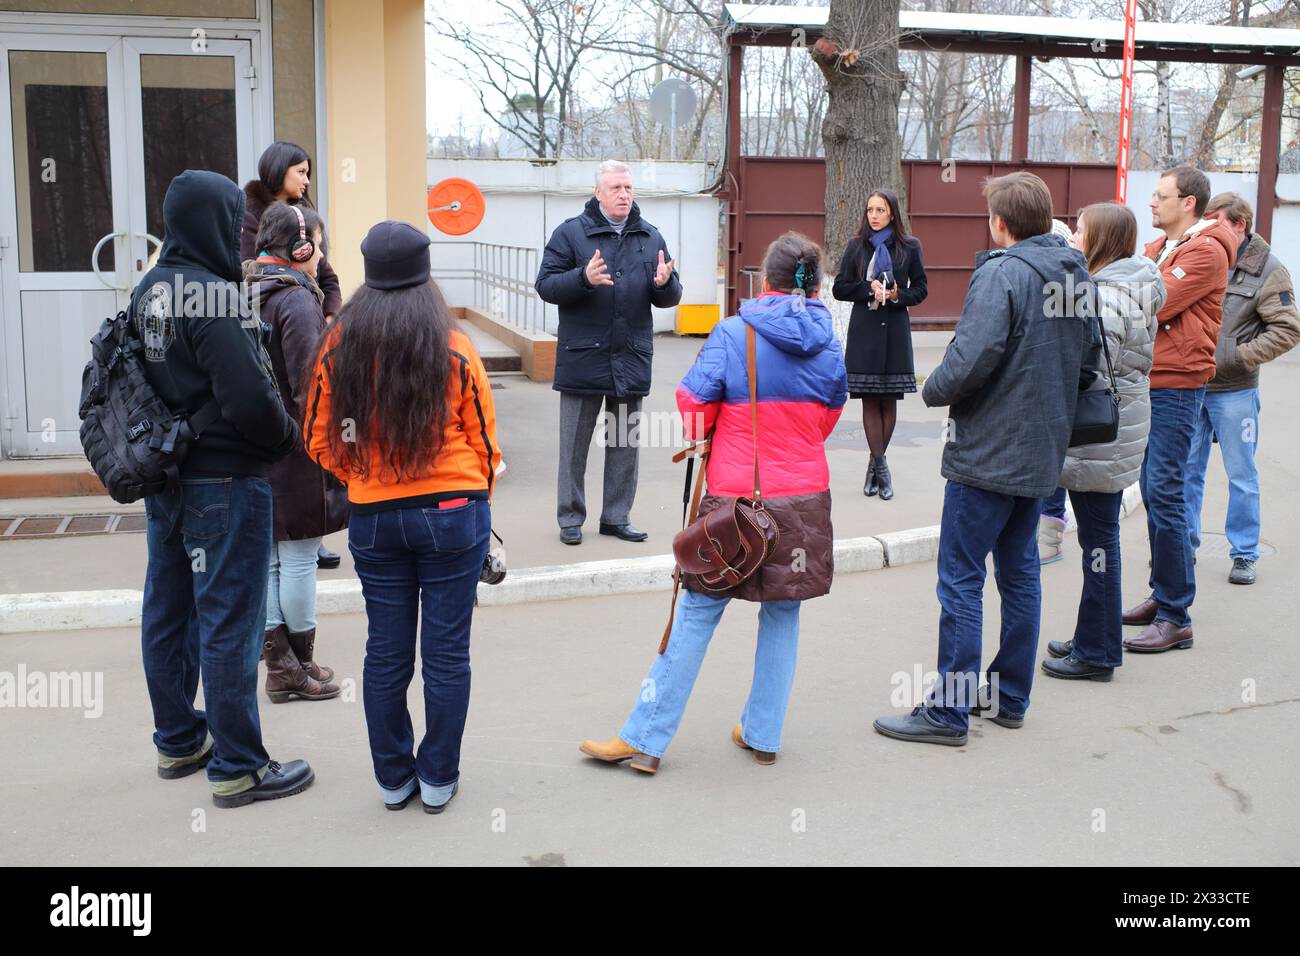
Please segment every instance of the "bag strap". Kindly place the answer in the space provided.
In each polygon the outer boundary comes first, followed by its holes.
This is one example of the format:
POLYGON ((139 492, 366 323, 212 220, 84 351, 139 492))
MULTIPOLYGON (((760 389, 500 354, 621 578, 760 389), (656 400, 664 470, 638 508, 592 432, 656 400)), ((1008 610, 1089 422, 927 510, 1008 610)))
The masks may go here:
POLYGON ((1109 350, 1105 331, 1100 312, 1097 312, 1096 319, 1107 366, 1110 383, 1113 391, 1118 392, 1118 388, 1117 381, 1109 350))
POLYGON ((196 440, 209 427, 221 418, 221 409, 215 398, 210 399, 196 411, 187 418, 190 430, 196 440))
POLYGON ((749 398, 754 458, 753 489, 753 500, 757 503, 761 501, 759 469, 756 371, 756 333, 753 327, 746 322, 747 375, 749 386, 749 398))
MULTIPOLYGON (((712 431, 704 442, 695 444, 674 455, 673 461, 687 460, 687 479, 683 497, 684 510, 683 521, 683 528, 694 522, 697 516, 705 478, 706 466, 711 446, 712 431), (700 457, 700 465, 693 492, 687 506, 687 491, 690 487, 690 476, 695 457, 700 457)), ((674 579, 669 616, 658 652, 661 656, 666 651, 675 617, 675 608, 681 582, 681 569, 679 565, 674 566, 674 579)))

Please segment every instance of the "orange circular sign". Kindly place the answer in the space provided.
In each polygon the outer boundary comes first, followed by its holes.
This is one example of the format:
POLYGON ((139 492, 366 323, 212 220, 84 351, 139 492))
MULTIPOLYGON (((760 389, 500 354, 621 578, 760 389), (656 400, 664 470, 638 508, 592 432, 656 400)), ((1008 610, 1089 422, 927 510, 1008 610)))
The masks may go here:
POLYGON ((481 223, 485 212, 485 202, 481 191, 471 181, 461 178, 446 178, 433 186, 428 190, 427 203, 428 217, 433 225, 440 231, 446 234, 459 236, 469 233, 481 223))

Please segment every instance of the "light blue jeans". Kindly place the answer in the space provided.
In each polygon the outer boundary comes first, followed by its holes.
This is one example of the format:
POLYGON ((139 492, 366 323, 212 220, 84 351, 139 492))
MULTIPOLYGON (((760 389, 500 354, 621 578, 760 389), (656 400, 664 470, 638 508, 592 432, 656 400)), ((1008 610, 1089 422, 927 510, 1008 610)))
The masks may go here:
POLYGON ((1197 424, 1186 471, 1185 492, 1190 542, 1193 552, 1199 546, 1203 495, 1213 436, 1217 437, 1229 483, 1229 490, 1225 530, 1231 549, 1231 558, 1258 559, 1260 534, 1260 485, 1255 459, 1258 442, 1260 401, 1258 388, 1227 392, 1207 392, 1197 424))
MULTIPOLYGON (((677 731, 711 638, 731 597, 706 595, 686 590, 680 599, 667 650, 657 657, 638 694, 637 701, 619 735, 624 742, 649 756, 662 757, 677 731)), ((760 607, 754 676, 750 694, 741 716, 742 736, 747 744, 758 751, 779 752, 782 729, 795 674, 801 601, 764 601, 760 607)))
POLYGON ((266 630, 272 630, 284 623, 292 634, 315 630, 317 550, 322 538, 316 537, 307 539, 274 542, 270 554, 270 566, 268 582, 266 630))

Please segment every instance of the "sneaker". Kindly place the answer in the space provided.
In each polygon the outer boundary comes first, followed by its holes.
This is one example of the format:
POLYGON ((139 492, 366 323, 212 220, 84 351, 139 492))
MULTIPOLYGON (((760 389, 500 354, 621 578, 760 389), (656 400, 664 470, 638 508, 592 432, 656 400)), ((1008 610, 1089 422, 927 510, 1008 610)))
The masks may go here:
POLYGON ((1228 578, 1230 583, 1240 585, 1253 585, 1256 581, 1255 561, 1244 558, 1234 558, 1233 566, 1228 578))

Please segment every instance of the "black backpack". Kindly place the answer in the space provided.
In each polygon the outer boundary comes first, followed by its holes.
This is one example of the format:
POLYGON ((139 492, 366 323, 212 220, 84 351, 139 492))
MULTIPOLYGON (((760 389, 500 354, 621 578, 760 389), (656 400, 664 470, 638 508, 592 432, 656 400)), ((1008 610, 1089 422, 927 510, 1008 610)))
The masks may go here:
POLYGON ((147 379, 141 357, 145 347, 128 314, 124 311, 106 320, 91 341, 92 355, 84 370, 79 412, 81 421, 80 438, 87 459, 115 502, 130 503, 148 495, 175 491, 179 486, 179 470, 191 445, 207 427, 220 418, 219 406, 212 398, 191 416, 177 416, 167 407, 147 379))

